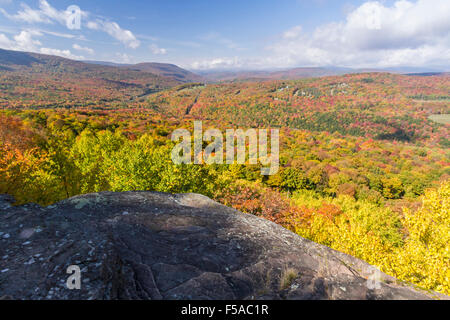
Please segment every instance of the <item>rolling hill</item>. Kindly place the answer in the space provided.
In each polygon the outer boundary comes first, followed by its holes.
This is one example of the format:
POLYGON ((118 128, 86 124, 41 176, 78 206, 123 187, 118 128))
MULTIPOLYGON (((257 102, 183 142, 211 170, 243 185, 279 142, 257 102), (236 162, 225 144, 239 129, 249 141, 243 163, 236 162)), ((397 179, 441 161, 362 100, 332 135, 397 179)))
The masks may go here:
POLYGON ((211 82, 230 81, 245 81, 284 80, 292 80, 325 76, 340 75, 347 73, 356 72, 351 69, 309 67, 303 68, 296 68, 274 71, 267 71, 263 70, 257 71, 222 71, 206 72, 202 73, 202 76, 211 82))
POLYGON ((141 63, 137 64, 127 67, 132 70, 136 70, 153 73, 154 74, 182 82, 198 82, 203 80, 203 77, 172 64, 158 63, 141 63))
MULTIPOLYGON (((449 294, 447 254, 449 227, 448 203, 449 195, 449 125, 442 121, 450 112, 450 77, 446 75, 412 76, 387 73, 363 73, 293 80, 240 81, 225 83, 186 83, 151 73, 130 66, 98 65, 49 56, 2 50, 0 56, 0 109, 0 134, 0 193, 14 196, 18 204, 37 203, 46 206, 76 195, 88 194, 108 190, 116 192, 142 190, 172 193, 200 193, 238 210, 277 223, 301 236, 379 266, 384 272, 427 289, 449 294), (262 164, 177 166, 171 159, 173 144, 171 132, 181 128, 192 129, 193 119, 204 121, 203 128, 217 128, 223 132, 231 128, 279 128, 279 171, 270 177, 260 175, 262 164), (422 240, 423 226, 433 231, 433 236, 422 240), (421 266, 421 276, 417 278, 417 265, 421 266), (432 255, 423 254, 431 247, 432 255)), ((310 68, 292 71, 286 75, 310 77, 324 71, 310 68)), ((127 204, 124 215, 127 219, 135 216, 127 204)), ((87 204, 82 197, 77 197, 77 206, 87 204)), ((0 197, 0 210, 6 206, 0 197)), ((19 235, 19 231, 9 231, 11 235, 19 235)))
POLYGON ((429 69, 405 67, 378 69, 333 67, 301 67, 278 70, 256 70, 234 71, 204 71, 199 73, 209 82, 231 82, 256 81, 279 80, 293 80, 331 76, 336 76, 348 74, 365 73, 389 73, 400 74, 423 75, 444 75, 447 73, 442 71, 429 69))
POLYGON ((406 142, 415 142, 431 139, 438 143, 446 143, 444 138, 446 129, 432 124, 427 117, 433 114, 449 114, 449 106, 441 101, 447 101, 450 76, 412 76, 384 73, 361 73, 311 79, 238 82, 232 83, 210 84, 203 86, 177 87, 150 95, 147 104, 149 108, 157 109, 166 116, 180 119, 188 116, 196 119, 216 121, 222 124, 244 127, 286 127, 321 132, 338 132, 345 135, 362 136, 382 140, 394 140, 406 142))
POLYGON ((97 61, 84 61, 87 63, 99 65, 111 66, 138 71, 148 72, 154 74, 177 81, 186 83, 191 82, 198 82, 206 80, 201 76, 172 64, 162 63, 150 62, 135 64, 120 64, 111 62, 97 61))
POLYGON ((82 62, 49 55, 5 50, 0 49, 0 84, 0 107, 43 107, 62 106, 67 107, 93 105, 105 105, 129 102, 145 95, 178 85, 183 82, 171 78, 158 75, 147 71, 113 66, 108 66, 82 62))

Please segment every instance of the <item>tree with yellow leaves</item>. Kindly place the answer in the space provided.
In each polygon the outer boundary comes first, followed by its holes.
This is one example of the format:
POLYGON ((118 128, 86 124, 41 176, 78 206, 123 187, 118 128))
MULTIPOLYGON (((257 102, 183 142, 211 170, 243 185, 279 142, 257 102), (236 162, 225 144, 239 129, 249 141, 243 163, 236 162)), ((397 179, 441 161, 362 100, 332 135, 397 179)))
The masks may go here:
POLYGON ((449 294, 450 292, 450 180, 441 185, 438 190, 434 189, 426 190, 422 206, 416 213, 408 209, 404 210, 403 224, 407 229, 409 233, 404 246, 401 251, 398 252, 395 273, 398 278, 415 283, 425 288, 434 290, 449 294))

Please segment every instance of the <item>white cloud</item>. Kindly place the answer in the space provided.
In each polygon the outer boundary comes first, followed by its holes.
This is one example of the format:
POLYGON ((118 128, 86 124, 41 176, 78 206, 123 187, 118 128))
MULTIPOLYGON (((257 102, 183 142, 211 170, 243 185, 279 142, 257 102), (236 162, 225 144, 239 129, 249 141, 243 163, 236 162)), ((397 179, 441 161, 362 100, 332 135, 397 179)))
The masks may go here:
POLYGON ((90 29, 96 30, 100 30, 100 26, 99 23, 92 21, 88 21, 88 22, 86 26, 90 29))
POLYGON ((85 57, 83 56, 79 56, 72 54, 70 50, 64 50, 48 48, 40 48, 39 53, 50 55, 53 55, 62 57, 74 60, 85 60, 85 57))
MULTIPOLYGON (((0 12, 8 18, 15 21, 30 23, 39 23, 52 24, 56 21, 62 25, 66 26, 72 14, 69 10, 59 10, 54 8, 45 0, 39 0, 39 9, 33 9, 25 4, 21 4, 22 8, 15 14, 10 14, 3 9, 0 8, 0 12)), ((122 29, 116 22, 107 21, 103 19, 98 19, 95 21, 87 21, 86 23, 86 27, 93 30, 96 30, 105 32, 117 40, 129 47, 134 49, 140 47, 140 42, 133 33, 129 30, 122 29)), ((89 13, 81 10, 82 21, 85 21, 89 17, 89 13)))
POLYGON ((82 56, 73 55, 70 50, 64 50, 49 48, 43 48, 40 41, 32 38, 38 36, 42 36, 42 33, 38 31, 24 30, 17 34, 11 39, 4 34, 0 34, 0 47, 4 49, 20 51, 25 51, 59 56, 71 59, 78 60, 82 60, 86 59, 82 56))
POLYGON ((42 35, 38 32, 26 31, 22 31, 13 37, 13 39, 8 38, 5 34, 0 34, 0 46, 5 49, 21 51, 25 51, 34 52, 37 50, 37 46, 41 45, 40 41, 33 39, 33 36, 37 36, 42 35))
POLYGON ((199 61, 197 61, 191 64, 191 68, 195 70, 203 70, 226 69, 235 69, 240 68, 247 64, 241 59, 237 57, 233 58, 218 58, 199 61))
POLYGON ((138 48, 140 46, 140 42, 131 31, 123 29, 115 22, 104 21, 99 19, 95 21, 90 21, 86 24, 88 28, 94 30, 99 30, 103 31, 107 33, 114 38, 118 40, 127 46, 134 49, 138 48))
MULTIPOLYGON (((450 55, 450 0, 421 0, 413 1, 399 0, 390 5, 377 1, 368 1, 360 6, 348 10, 345 21, 332 22, 318 26, 311 32, 304 31, 301 25, 297 25, 281 34, 278 40, 267 46, 267 53, 253 59, 223 57, 193 62, 189 67, 199 70, 224 69, 264 69, 276 67, 319 66, 325 66, 329 65, 366 68, 370 67, 379 68, 400 66, 433 67, 449 67, 450 55)), ((217 34, 212 33, 204 37, 203 40, 218 38, 217 34)))
POLYGON ((13 37, 17 46, 18 50, 27 51, 34 51, 36 46, 37 46, 41 45, 40 41, 32 39, 33 36, 38 36, 42 35, 38 32, 26 31, 22 31, 21 33, 13 37))
POLYGON ((128 55, 124 53, 116 53, 117 59, 115 59, 115 62, 119 63, 128 64, 132 62, 133 58, 128 55))
POLYGON ((12 49, 12 44, 13 42, 4 34, 0 34, 0 48, 7 49, 12 49))
POLYGON ((288 30, 283 33, 283 38, 288 39, 292 39, 297 38, 300 34, 302 30, 302 27, 300 26, 296 26, 288 30))
POLYGON ((419 0, 415 2, 400 0, 389 6, 377 1, 370 1, 349 12, 345 21, 330 23, 318 27, 310 34, 301 33, 301 26, 297 26, 285 32, 281 40, 268 47, 272 54, 267 59, 278 66, 322 65, 335 65, 359 67, 386 67, 404 65, 418 66, 423 65, 447 65, 450 60, 450 0, 419 0))
POLYGON ((50 35, 57 37, 59 37, 63 38, 72 39, 76 37, 75 35, 64 33, 57 32, 45 30, 38 30, 42 33, 50 35))
POLYGON ((165 55, 167 53, 167 49, 158 47, 156 44, 153 44, 149 46, 149 48, 153 54, 158 55, 165 55))
POLYGON ((67 20, 68 20, 71 13, 69 11, 63 10, 65 11, 60 11, 54 8, 45 0, 40 0, 40 5, 39 5, 41 13, 49 18, 55 20, 64 25, 66 25, 67 20))
MULTIPOLYGON (((59 22, 60 24, 65 25, 71 15, 71 12, 67 10, 58 10, 54 8, 45 0, 39 0, 39 9, 33 9, 27 5, 21 2, 22 9, 15 14, 10 14, 3 9, 0 8, 0 12, 8 18, 15 21, 19 21, 27 23, 42 23, 51 24, 55 21, 59 22)), ((85 11, 80 11, 82 17, 87 17, 88 15, 85 11)))
POLYGON ((20 10, 17 14, 11 15, 8 13, 2 8, 0 8, 0 12, 1 12, 8 18, 12 20, 18 21, 22 21, 28 23, 51 23, 51 20, 43 14, 40 10, 36 10, 32 9, 27 5, 23 3, 21 3, 22 10, 20 10))
POLYGON ((94 50, 90 48, 86 47, 83 47, 77 44, 73 44, 73 49, 80 51, 82 51, 87 52, 87 53, 92 55, 93 53, 94 55, 94 50))

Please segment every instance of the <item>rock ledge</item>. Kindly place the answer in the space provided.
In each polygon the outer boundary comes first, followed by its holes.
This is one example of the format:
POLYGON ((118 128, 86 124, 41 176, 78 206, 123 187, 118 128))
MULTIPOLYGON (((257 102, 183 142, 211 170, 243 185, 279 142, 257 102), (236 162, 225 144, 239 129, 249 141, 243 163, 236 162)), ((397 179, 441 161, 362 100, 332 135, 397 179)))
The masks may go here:
POLYGON ((11 206, 12 198, 0 195, 0 296, 16 299, 431 299, 445 299, 449 297, 412 288, 387 275, 379 273, 379 282, 368 282, 367 278, 374 275, 374 268, 360 260, 304 239, 273 223, 223 206, 203 196, 194 194, 170 194, 146 192, 133 192, 117 193, 105 192, 74 197, 45 208, 33 204, 17 207, 11 206), (66 271, 70 265, 77 265, 81 270, 81 290, 69 290, 65 284, 69 276, 66 271))

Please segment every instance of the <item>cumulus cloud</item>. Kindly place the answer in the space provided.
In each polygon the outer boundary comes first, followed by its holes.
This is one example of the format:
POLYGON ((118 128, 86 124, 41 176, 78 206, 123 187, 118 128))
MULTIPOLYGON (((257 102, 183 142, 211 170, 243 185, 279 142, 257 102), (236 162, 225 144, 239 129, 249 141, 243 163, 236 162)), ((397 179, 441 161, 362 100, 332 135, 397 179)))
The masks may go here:
POLYGON ((4 34, 0 34, 0 47, 4 49, 39 53, 51 55, 55 55, 71 59, 78 60, 82 60, 86 59, 82 56, 73 55, 70 50, 64 50, 49 48, 41 47, 42 43, 33 37, 42 36, 42 33, 38 31, 25 30, 22 31, 11 39, 4 34))
MULTIPOLYGON (((37 23, 52 24, 57 22, 65 26, 71 21, 72 12, 69 10, 59 10, 54 8, 45 0, 39 0, 39 9, 34 9, 25 4, 21 4, 21 9, 15 14, 10 14, 3 9, 0 8, 0 12, 9 19, 16 21, 28 23, 37 23)), ((105 32, 115 39, 126 45, 126 46, 134 49, 140 46, 140 42, 130 30, 122 29, 116 22, 108 21, 99 18, 93 21, 87 20, 90 13, 80 10, 82 21, 87 21, 85 26, 90 29, 105 32)))
POLYGON ((220 58, 210 59, 199 61, 193 62, 191 65, 191 69, 198 70, 203 70, 226 69, 238 69, 244 66, 250 66, 244 60, 237 57, 232 58, 220 58))
POLYGON ((399 0, 390 5, 377 1, 368 1, 359 6, 347 11, 345 20, 328 23, 318 26, 311 32, 305 32, 301 25, 294 26, 281 34, 278 40, 267 46, 265 54, 251 59, 222 57, 194 62, 189 66, 193 69, 203 70, 220 69, 260 69, 284 67, 311 66, 340 66, 368 68, 377 67, 381 68, 401 66, 432 67, 449 67, 450 55, 450 0, 419 0, 415 1, 399 0))
POLYGON ((72 54, 70 50, 64 50, 49 48, 40 48, 39 53, 50 55, 53 55, 63 57, 74 60, 85 60, 85 57, 83 56, 79 56, 72 54))
POLYGON ((127 46, 134 49, 138 48, 140 46, 140 42, 130 30, 126 30, 121 28, 117 23, 98 19, 95 21, 90 21, 86 24, 88 28, 94 30, 100 30, 105 32, 114 38, 125 44, 127 46))
POLYGON ((19 21, 21 21, 29 23, 51 23, 50 19, 44 15, 38 10, 31 9, 28 5, 27 5, 23 3, 21 5, 22 9, 16 14, 12 15, 7 12, 2 8, 0 8, 0 12, 8 18, 12 20, 19 21))
MULTIPOLYGON (((69 20, 72 13, 68 10, 58 10, 53 7, 45 0, 39 0, 39 9, 33 9, 27 5, 21 2, 21 9, 15 14, 10 14, 3 9, 0 8, 0 12, 8 18, 12 20, 17 21, 28 23, 41 23, 52 24, 56 21, 66 26, 67 21, 69 20)), ((81 17, 87 17, 88 15, 85 11, 80 11, 81 17)))
POLYGON ((124 53, 116 53, 116 57, 115 62, 120 63, 128 64, 132 62, 134 58, 124 53))
POLYGON ((415 2, 400 0, 389 6, 377 1, 366 2, 348 13, 345 21, 330 23, 318 27, 310 34, 303 33, 301 26, 296 26, 284 33, 281 40, 268 47, 273 54, 268 59, 279 65, 285 66, 302 65, 333 65, 371 67, 386 67, 404 65, 447 65, 450 60, 450 0, 419 0, 415 2))
POLYGON ((94 50, 90 48, 86 47, 83 47, 77 44, 73 44, 72 48, 79 51, 83 51, 87 53, 92 55, 93 53, 94 55, 94 50))
POLYGON ((153 54, 158 55, 165 55, 167 53, 167 49, 158 47, 156 44, 153 44, 149 46, 149 48, 153 54))
POLYGON ((36 31, 22 31, 13 37, 13 39, 8 38, 5 34, 0 34, 0 46, 5 49, 21 51, 25 51, 34 52, 38 49, 36 48, 42 44, 39 40, 33 39, 33 36, 40 36, 41 34, 36 31))
POLYGON ((301 34, 302 28, 301 26, 296 26, 288 30, 283 33, 283 38, 286 39, 294 39, 298 37, 301 34))

